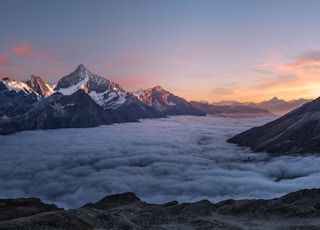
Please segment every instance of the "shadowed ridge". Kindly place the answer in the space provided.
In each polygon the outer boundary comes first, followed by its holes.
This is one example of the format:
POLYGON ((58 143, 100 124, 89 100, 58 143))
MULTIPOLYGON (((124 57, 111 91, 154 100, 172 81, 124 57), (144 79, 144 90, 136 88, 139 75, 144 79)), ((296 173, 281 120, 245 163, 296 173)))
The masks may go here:
POLYGON ((45 212, 63 210, 62 208, 58 208, 55 204, 47 204, 43 203, 40 199, 36 198, 18 198, 16 199, 0 199, 0 221, 3 221, 17 218, 31 216, 39 213, 43 213, 45 212))
POLYGON ((262 151, 268 152, 274 155, 304 153, 320 153, 320 97, 310 102, 306 103, 298 108, 273 121, 261 126, 252 128, 237 135, 227 140, 230 143, 235 143, 241 146, 246 146, 257 152, 262 151))
MULTIPOLYGON (((146 229, 166 229, 170 230, 183 229, 227 229, 238 230, 245 229, 249 226, 253 229, 274 229, 278 230, 287 229, 320 229, 320 189, 305 189, 285 195, 279 198, 266 200, 259 199, 235 200, 230 200, 224 201, 214 204, 206 200, 201 201, 194 203, 182 203, 172 202, 161 205, 144 203, 132 192, 107 196, 95 203, 88 204, 81 208, 72 210, 44 212, 36 215, 5 221, 0 221, 0 229, 26 229, 30 230, 37 229, 146 229)), ((34 204, 32 203, 27 207, 32 209, 34 204)), ((7 201, 1 201, 0 204, 7 201)))
POLYGON ((84 207, 89 207, 93 208, 106 210, 107 209, 120 207, 121 206, 130 205, 138 203, 142 203, 142 202, 135 194, 131 192, 128 192, 126 193, 111 195, 105 197, 99 201, 95 203, 90 203, 83 206, 84 207))

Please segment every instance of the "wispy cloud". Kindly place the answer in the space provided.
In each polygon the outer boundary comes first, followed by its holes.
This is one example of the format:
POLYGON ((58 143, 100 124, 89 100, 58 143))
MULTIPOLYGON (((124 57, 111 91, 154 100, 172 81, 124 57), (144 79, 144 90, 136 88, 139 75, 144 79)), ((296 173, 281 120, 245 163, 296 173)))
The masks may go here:
POLYGON ((282 72, 293 72, 302 74, 304 73, 308 73, 315 70, 320 72, 320 51, 308 51, 294 58, 284 63, 270 62, 269 61, 257 64, 256 67, 261 68, 269 68, 275 71, 282 72))
POLYGON ((316 87, 319 87, 320 83, 319 75, 320 75, 320 50, 314 50, 312 51, 308 51, 292 57, 275 53, 269 55, 273 57, 281 55, 281 59, 277 59, 256 64, 252 69, 257 73, 259 73, 264 76, 255 82, 249 89, 252 90, 264 90, 266 93, 271 92, 286 95, 286 97, 296 97, 298 96, 293 94, 301 93, 299 96, 310 97, 317 97, 316 87))
POLYGON ((36 56, 34 51, 32 45, 28 43, 24 43, 20 44, 12 48, 12 52, 14 55, 23 56, 36 56))
POLYGON ((38 61, 40 60, 44 60, 52 62, 54 64, 58 64, 60 63, 59 59, 56 55, 52 53, 48 53, 40 51, 33 46, 32 44, 25 42, 20 44, 19 44, 12 48, 11 50, 12 56, 16 56, 33 58, 34 59, 38 61))
POLYGON ((279 76, 265 79, 258 81, 258 84, 253 85, 255 86, 249 87, 252 89, 265 90, 274 89, 275 87, 280 88, 296 87, 301 86, 301 79, 296 75, 283 75, 279 76))

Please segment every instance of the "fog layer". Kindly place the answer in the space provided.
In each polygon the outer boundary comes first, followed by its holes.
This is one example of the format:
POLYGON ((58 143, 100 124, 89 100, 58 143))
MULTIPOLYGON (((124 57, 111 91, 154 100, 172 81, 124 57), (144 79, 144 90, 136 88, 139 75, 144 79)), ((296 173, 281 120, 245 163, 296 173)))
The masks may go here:
POLYGON ((228 138, 251 127, 262 124, 275 118, 232 118, 178 116, 162 119, 147 119, 137 123, 116 124, 94 128, 27 131, 7 136, 0 136, 0 198, 27 197, 38 197, 46 202, 52 202, 66 208, 75 208, 89 202, 95 202, 106 195, 131 191, 137 194, 142 200, 152 203, 162 203, 174 200, 181 202, 191 202, 207 199, 214 202, 230 198, 236 199, 249 198, 271 198, 303 188, 311 188, 319 186, 320 170, 320 157, 314 156, 296 157, 285 157, 269 158, 265 153, 253 153, 249 150, 225 142, 228 138))

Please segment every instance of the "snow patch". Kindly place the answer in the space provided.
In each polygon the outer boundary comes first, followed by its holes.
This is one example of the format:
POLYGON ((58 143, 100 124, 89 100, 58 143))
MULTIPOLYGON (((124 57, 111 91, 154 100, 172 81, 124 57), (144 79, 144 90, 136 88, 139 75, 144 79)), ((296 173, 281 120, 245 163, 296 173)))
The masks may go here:
POLYGON ((108 98, 106 99, 105 100, 105 108, 108 108, 115 109, 119 107, 125 103, 126 102, 126 98, 128 94, 125 92, 121 92, 115 93, 117 92, 112 92, 108 94, 108 98))
POLYGON ((91 91, 88 95, 99 105, 105 108, 110 108, 114 109, 119 107, 125 103, 126 102, 126 98, 128 94, 125 92, 115 92, 113 91, 109 93, 107 91, 100 93, 95 92, 97 91, 91 91))
POLYGON ((22 91, 28 94, 34 91, 26 84, 25 83, 13 80, 2 80, 2 81, 10 91, 13 90, 17 92, 17 93, 21 91, 22 91))
POLYGON ((70 95, 74 93, 80 89, 83 89, 84 85, 88 82, 89 78, 89 76, 86 76, 83 80, 79 82, 75 85, 73 85, 67 88, 62 88, 56 91, 59 92, 65 95, 70 95))
POLYGON ((56 91, 52 90, 55 89, 48 83, 46 83, 45 86, 47 87, 48 91, 49 92, 45 92, 47 93, 43 96, 47 97, 51 95, 56 91))
POLYGON ((63 108, 66 107, 76 106, 75 105, 75 103, 70 103, 65 105, 64 104, 63 108))
POLYGON ((104 97, 105 93, 106 92, 98 93, 96 91, 92 91, 88 94, 98 105, 103 106, 105 103, 104 97))

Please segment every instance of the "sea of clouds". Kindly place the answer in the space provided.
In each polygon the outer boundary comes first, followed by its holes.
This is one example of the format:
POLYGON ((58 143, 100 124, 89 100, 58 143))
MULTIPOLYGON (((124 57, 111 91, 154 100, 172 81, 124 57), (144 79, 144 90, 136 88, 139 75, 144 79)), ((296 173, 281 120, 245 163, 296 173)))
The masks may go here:
POLYGON ((76 208, 90 202, 95 202, 107 195, 125 192, 134 192, 144 201, 155 203, 163 203, 174 200, 181 202, 191 202, 207 199, 214 203, 225 199, 262 198, 272 198, 301 189, 319 187, 320 178, 320 156, 286 156, 271 158, 265 153, 252 153, 249 149, 226 143, 226 140, 234 135, 251 127, 263 124, 276 117, 244 118, 206 117, 178 116, 163 119, 146 119, 138 123, 126 123, 94 128, 27 131, 7 136, 0 136, 0 198, 29 197, 38 197, 45 202, 54 203, 61 207, 68 208, 76 208))

